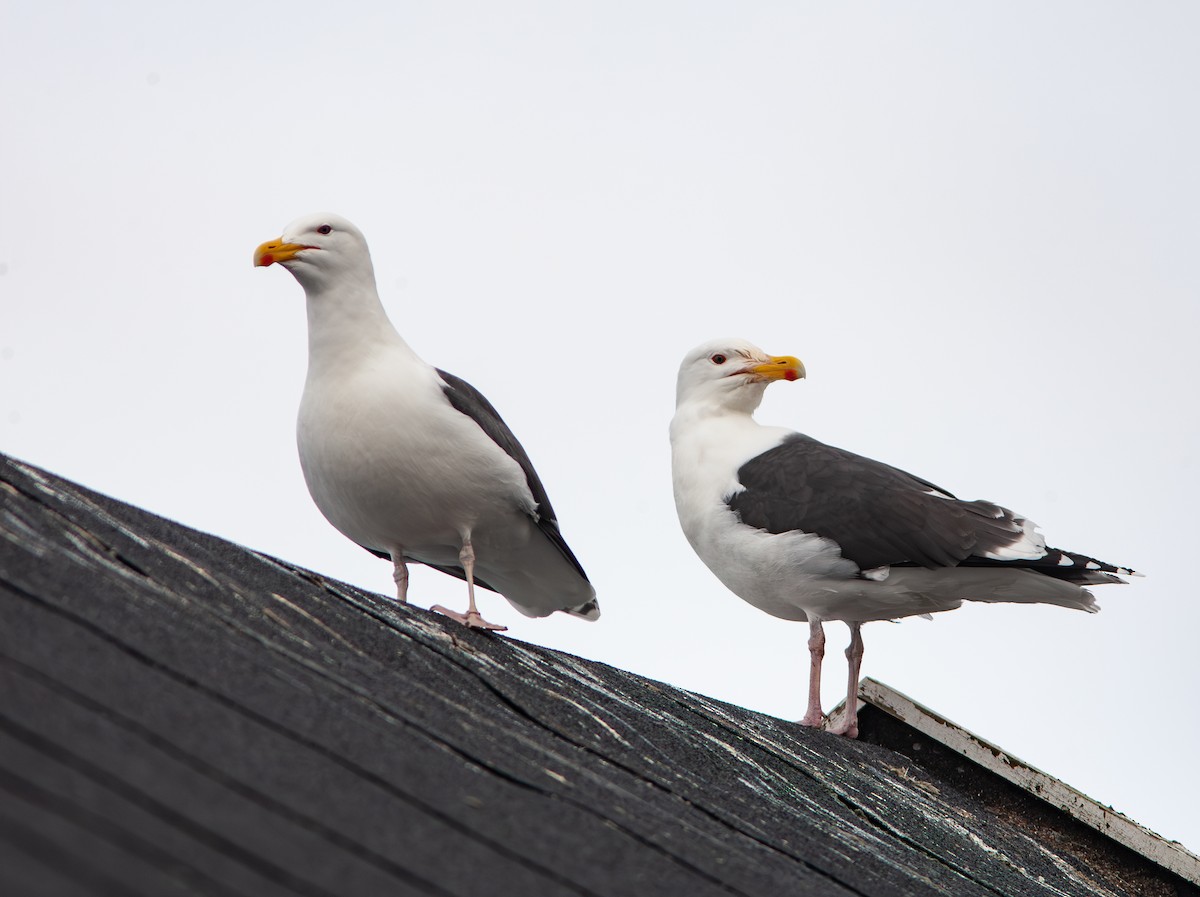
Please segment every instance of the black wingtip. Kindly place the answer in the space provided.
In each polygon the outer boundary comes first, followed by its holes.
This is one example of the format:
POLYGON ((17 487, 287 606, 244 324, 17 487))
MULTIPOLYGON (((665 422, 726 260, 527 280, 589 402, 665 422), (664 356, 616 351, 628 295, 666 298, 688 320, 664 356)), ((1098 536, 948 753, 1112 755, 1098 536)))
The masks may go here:
POLYGON ((589 601, 577 607, 568 609, 569 614, 583 618, 590 621, 596 621, 600 616, 600 610, 597 599, 594 598, 589 601))

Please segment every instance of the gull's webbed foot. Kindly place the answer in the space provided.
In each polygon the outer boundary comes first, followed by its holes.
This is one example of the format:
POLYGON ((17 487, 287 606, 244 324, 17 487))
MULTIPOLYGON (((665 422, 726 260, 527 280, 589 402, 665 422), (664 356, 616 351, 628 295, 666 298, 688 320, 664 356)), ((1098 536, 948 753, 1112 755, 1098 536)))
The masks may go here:
POLYGON ((469 628, 477 628, 489 631, 508 631, 506 626, 492 623, 483 619, 480 613, 476 610, 470 610, 465 613, 454 612, 439 604, 429 608, 456 621, 469 628))

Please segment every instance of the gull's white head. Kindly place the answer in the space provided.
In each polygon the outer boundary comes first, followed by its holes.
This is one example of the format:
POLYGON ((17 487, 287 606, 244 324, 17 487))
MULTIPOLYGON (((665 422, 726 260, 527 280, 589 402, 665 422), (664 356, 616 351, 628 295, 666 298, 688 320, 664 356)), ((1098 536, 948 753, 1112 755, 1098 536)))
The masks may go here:
POLYGON ((778 380, 797 380, 805 377, 805 368, 797 358, 790 356, 772 356, 746 340, 738 338, 723 338, 706 342, 687 353, 679 369, 677 384, 677 408, 693 404, 706 405, 717 410, 739 410, 751 414, 759 405, 767 385, 778 380))
POLYGON ((268 266, 277 262, 290 271, 308 292, 321 291, 335 282, 364 281, 374 284, 373 267, 365 238, 359 229, 345 218, 331 213, 318 213, 302 217, 289 224, 278 239, 262 243, 254 253, 254 266, 268 266))

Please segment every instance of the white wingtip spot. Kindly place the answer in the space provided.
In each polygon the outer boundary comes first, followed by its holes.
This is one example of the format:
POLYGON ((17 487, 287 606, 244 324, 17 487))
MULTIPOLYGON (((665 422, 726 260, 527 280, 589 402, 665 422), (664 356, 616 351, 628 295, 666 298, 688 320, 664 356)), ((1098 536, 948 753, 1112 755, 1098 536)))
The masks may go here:
POLYGON ((1037 525, 1031 520, 1022 520, 1022 529, 1020 535, 1010 544, 992 552, 984 553, 985 557, 998 560, 1027 559, 1036 559, 1044 557, 1047 553, 1045 539, 1037 530, 1037 525))

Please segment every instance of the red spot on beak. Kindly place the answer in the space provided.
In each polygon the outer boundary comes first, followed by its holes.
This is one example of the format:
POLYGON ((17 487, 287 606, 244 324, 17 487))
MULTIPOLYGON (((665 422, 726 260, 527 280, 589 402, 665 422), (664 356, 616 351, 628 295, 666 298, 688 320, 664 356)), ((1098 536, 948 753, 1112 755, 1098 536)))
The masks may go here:
POLYGON ((269 266, 275 262, 274 256, 267 254, 260 257, 259 262, 258 261, 259 266, 269 266))
POLYGON ((798 374, 794 369, 789 369, 785 371, 784 378, 789 381, 794 381, 798 379, 798 374))

